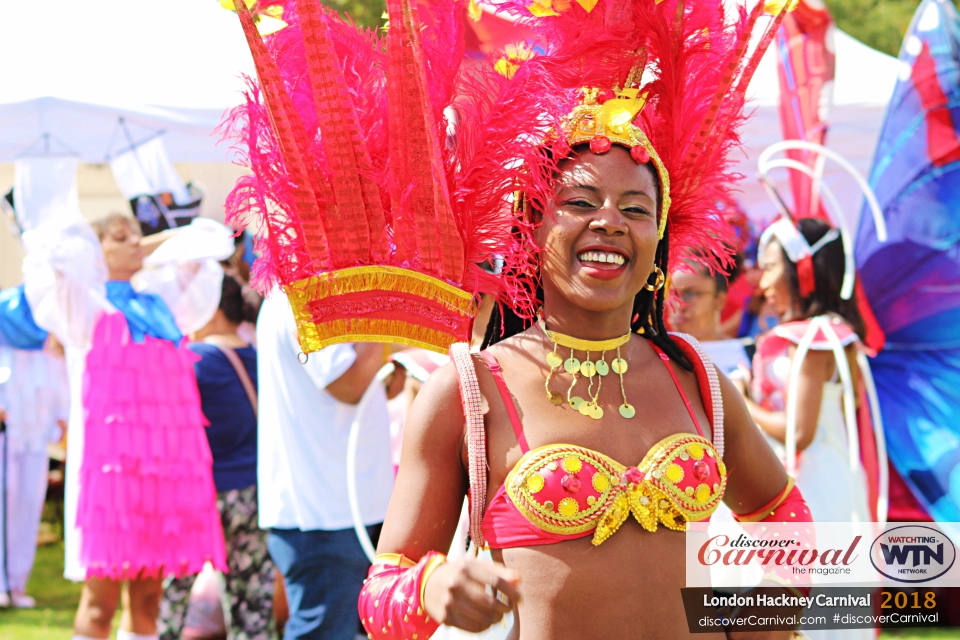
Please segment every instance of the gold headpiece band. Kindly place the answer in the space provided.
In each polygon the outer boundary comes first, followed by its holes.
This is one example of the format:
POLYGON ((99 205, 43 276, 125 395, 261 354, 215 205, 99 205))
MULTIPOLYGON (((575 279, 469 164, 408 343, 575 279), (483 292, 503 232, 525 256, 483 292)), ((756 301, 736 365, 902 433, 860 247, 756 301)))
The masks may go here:
POLYGON ((660 183, 661 196, 658 236, 662 240, 666 227, 667 217, 671 202, 669 174, 657 152, 643 131, 632 122, 643 108, 648 95, 635 88, 601 92, 597 88, 585 87, 581 89, 583 100, 567 117, 564 126, 564 133, 570 146, 588 142, 593 153, 604 153, 615 143, 630 149, 632 158, 643 165, 651 161, 656 169, 660 183))

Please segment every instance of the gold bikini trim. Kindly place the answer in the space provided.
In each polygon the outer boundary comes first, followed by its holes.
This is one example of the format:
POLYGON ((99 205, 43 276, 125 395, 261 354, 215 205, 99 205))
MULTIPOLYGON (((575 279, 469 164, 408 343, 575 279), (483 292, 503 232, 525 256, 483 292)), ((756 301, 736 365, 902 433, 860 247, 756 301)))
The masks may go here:
POLYGON ((602 454, 587 448, 566 444, 547 445, 527 452, 506 478, 504 491, 527 520, 546 532, 564 535, 573 535, 595 529, 593 544, 598 545, 615 533, 631 513, 646 531, 655 532, 660 523, 672 530, 685 531, 687 522, 704 520, 716 510, 725 489, 726 469, 712 444, 700 436, 689 434, 674 434, 655 444, 636 468, 627 467, 602 454), (582 469, 583 462, 597 469, 589 481, 598 496, 589 496, 584 510, 572 496, 564 497, 556 505, 549 501, 539 501, 534 496, 544 489, 545 481, 540 473, 545 467, 552 471, 562 470, 574 475, 582 469), (681 489, 677 484, 683 480, 685 471, 677 461, 700 460, 705 457, 715 458, 720 480, 712 486, 702 482, 694 488, 681 489), (630 482, 624 475, 634 475, 630 482))

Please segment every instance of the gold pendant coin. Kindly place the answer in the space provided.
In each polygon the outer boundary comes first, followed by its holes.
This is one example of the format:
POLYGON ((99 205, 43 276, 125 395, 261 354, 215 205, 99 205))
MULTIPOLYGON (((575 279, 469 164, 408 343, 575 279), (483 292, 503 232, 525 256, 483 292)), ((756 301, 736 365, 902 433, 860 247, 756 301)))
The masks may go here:
POLYGON ((562 395, 558 392, 554 391, 550 391, 548 394, 548 398, 553 405, 560 405, 563 403, 563 399, 562 395))
POLYGON ((555 352, 547 353, 546 359, 546 363, 553 369, 560 367, 563 363, 561 356, 555 352))
POLYGON ((587 377, 593 377, 596 373, 596 368, 593 362, 588 360, 581 363, 580 370, 581 374, 587 377))
POLYGON ((627 403, 623 403, 619 408, 619 412, 622 417, 626 419, 630 419, 634 417, 636 413, 635 408, 631 405, 627 403))
POLYGON ((617 358, 612 361, 611 366, 612 370, 617 374, 622 374, 626 372, 628 368, 628 364, 626 360, 622 358, 617 358))
POLYGON ((602 408, 595 403, 591 403, 589 411, 589 416, 594 419, 598 420, 602 418, 604 413, 602 408))
POLYGON ((572 357, 569 358, 563 363, 565 371, 572 374, 578 371, 581 363, 578 359, 572 357))
POLYGON ((578 410, 582 415, 586 416, 590 415, 591 408, 592 404, 591 402, 583 402, 579 405, 578 410))
POLYGON ((572 396, 569 401, 570 406, 575 410, 579 410, 579 409, 584 402, 583 398, 576 396, 572 396))
POLYGON ((599 375, 604 376, 608 375, 609 371, 609 365, 605 361, 601 360, 596 362, 595 365, 596 371, 599 375))

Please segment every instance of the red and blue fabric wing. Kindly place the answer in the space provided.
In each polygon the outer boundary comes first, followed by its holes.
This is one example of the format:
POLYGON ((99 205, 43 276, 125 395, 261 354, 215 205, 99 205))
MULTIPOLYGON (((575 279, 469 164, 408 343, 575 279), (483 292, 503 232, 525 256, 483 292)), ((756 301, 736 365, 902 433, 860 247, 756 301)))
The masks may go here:
POLYGON ((950 490, 950 479, 960 474, 960 246, 960 16, 948 0, 922 0, 908 31, 899 58, 904 67, 888 108, 869 180, 884 212, 889 238, 884 244, 877 241, 872 215, 863 207, 855 252, 862 284, 887 340, 886 348, 872 362, 892 463, 923 507, 938 521, 960 522, 960 492, 950 490))

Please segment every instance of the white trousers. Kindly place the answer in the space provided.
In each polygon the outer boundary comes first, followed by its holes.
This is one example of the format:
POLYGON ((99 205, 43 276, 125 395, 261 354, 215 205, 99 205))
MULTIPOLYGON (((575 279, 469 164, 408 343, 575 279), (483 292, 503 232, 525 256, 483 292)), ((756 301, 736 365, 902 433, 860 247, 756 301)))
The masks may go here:
MULTIPOLYGON (((6 469, 0 468, 0 472, 6 471, 6 510, 9 526, 0 526, 0 532, 6 531, 5 544, 0 550, 6 549, 6 559, 7 575, 3 573, 2 556, 0 554, 0 591, 24 591, 35 559, 39 526, 47 486, 48 458, 45 452, 30 452, 14 453, 8 450, 6 469)), ((2 439, 6 435, 0 435, 0 447, 2 447, 2 439)), ((4 515, 0 509, 0 525, 4 515)))

